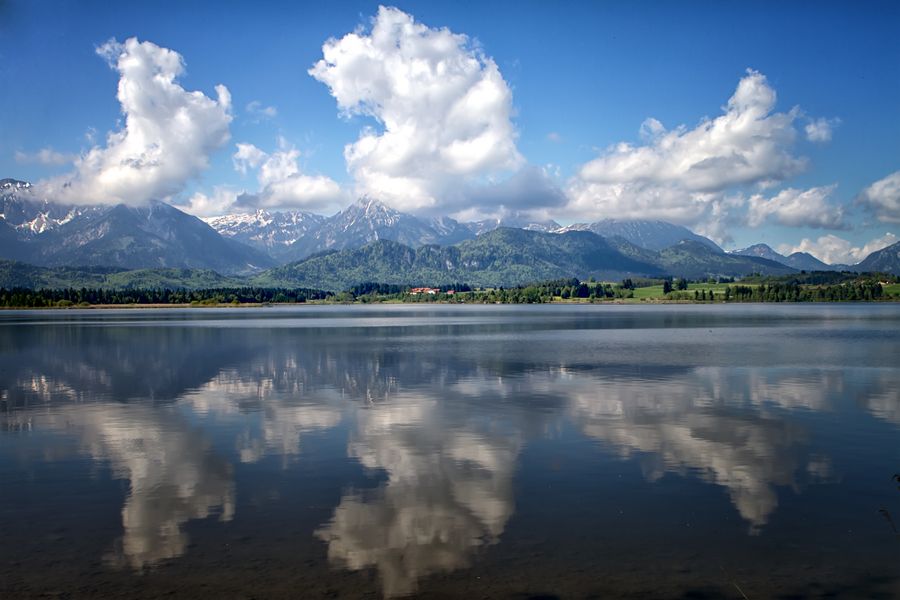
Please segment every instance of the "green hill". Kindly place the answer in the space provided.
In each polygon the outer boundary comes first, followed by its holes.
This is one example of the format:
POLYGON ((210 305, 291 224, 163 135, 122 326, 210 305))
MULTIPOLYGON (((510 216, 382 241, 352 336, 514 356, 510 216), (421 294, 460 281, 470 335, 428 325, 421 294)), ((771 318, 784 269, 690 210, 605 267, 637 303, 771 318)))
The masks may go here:
POLYGON ((244 283, 239 279, 225 277, 211 270, 167 268, 153 269, 127 270, 111 267, 39 267, 20 262, 0 260, 0 287, 9 289, 14 287, 59 289, 67 288, 140 289, 203 289, 223 287, 237 287, 244 283))
POLYGON ((782 275, 797 272, 792 268, 771 260, 754 256, 745 256, 715 252, 705 245, 697 242, 686 240, 659 252, 658 263, 669 275, 691 279, 700 279, 719 276, 740 277, 753 274, 772 275, 782 275))
POLYGON ((254 285, 285 287, 302 286, 341 291, 357 283, 373 281, 392 284, 439 285, 463 282, 478 286, 509 286, 563 277, 614 279, 637 275, 657 276, 663 274, 659 267, 625 256, 596 234, 581 231, 553 234, 509 228, 500 228, 454 246, 429 245, 414 249, 395 242, 380 240, 360 248, 322 254, 267 271, 251 279, 254 285))

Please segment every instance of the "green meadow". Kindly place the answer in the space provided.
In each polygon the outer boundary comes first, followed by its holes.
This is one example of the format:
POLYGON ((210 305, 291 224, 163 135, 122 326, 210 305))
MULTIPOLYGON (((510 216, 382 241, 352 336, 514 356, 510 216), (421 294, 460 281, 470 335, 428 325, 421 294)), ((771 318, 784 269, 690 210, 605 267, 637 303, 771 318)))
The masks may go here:
MULTIPOLYGON (((719 283, 689 283, 687 292, 691 293, 695 291, 705 291, 707 295, 714 293, 718 295, 724 294, 726 288, 730 285, 735 284, 719 283)), ((661 299, 665 298, 662 285, 655 285, 653 286, 636 288, 634 291, 634 298, 640 300, 657 299, 661 299)))

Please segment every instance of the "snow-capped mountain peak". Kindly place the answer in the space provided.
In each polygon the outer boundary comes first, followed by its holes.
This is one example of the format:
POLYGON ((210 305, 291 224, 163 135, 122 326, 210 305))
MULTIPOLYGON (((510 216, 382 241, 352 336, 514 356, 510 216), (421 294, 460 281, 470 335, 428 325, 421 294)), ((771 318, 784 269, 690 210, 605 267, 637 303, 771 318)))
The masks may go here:
POLYGON ((33 186, 30 182, 22 181, 9 178, 0 179, 0 193, 15 190, 31 190, 33 186))
POLYGON ((60 204, 39 198, 36 194, 34 186, 29 182, 7 178, 0 180, 0 218, 12 227, 22 236, 31 237, 55 230, 82 215, 97 210, 95 206, 80 206, 60 204))
POLYGON ((249 213, 240 213, 204 218, 203 220, 221 235, 249 245, 263 251, 276 255, 322 223, 325 217, 304 211, 270 212, 264 209, 259 209, 249 213))

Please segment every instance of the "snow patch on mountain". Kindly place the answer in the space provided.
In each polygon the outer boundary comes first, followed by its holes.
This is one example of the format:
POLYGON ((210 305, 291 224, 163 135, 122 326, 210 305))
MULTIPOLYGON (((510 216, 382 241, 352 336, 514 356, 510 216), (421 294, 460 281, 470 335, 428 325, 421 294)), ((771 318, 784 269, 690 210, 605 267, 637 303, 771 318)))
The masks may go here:
POLYGON ((291 245, 311 230, 316 228, 326 219, 322 216, 303 211, 272 212, 260 209, 252 213, 234 214, 204 218, 203 220, 221 235, 271 253, 277 253, 291 245))

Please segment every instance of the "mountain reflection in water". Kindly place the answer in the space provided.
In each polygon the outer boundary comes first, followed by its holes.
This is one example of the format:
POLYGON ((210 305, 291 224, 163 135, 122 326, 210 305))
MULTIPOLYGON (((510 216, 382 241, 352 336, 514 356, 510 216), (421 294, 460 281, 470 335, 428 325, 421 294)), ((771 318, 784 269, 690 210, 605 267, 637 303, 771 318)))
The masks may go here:
MULTIPOLYGON (((491 559, 491 548, 502 547, 517 510, 520 479, 548 477, 523 455, 535 444, 591 449, 577 459, 587 465, 602 459, 634 464, 645 485, 663 485, 667 474, 703 484, 691 492, 723 491, 750 536, 765 541, 785 494, 800 498, 812 485, 840 483, 853 459, 846 452, 859 441, 824 438, 842 420, 863 436, 900 425, 900 372, 896 366, 898 318, 894 311, 867 316, 829 312, 827 320, 806 312, 794 318, 737 312, 728 319, 700 312, 640 313, 569 312, 446 311, 322 312, 320 321, 305 313, 292 320, 284 312, 249 311, 216 319, 168 312, 123 320, 120 312, 93 314, 88 322, 37 315, 31 324, 0 320, 0 395, 4 469, 26 469, 37 479, 53 477, 52 463, 77 464, 89 477, 128 482, 121 506, 120 535, 106 537, 106 567, 144 571, 191 559, 191 523, 218 519, 220 535, 257 514, 249 510, 247 476, 276 468, 289 474, 310 459, 341 465, 340 477, 306 477, 303 484, 337 500, 324 507, 331 515, 308 529, 298 544, 321 544, 332 569, 376 572, 385 596, 414 594, 431 575, 460 572, 491 559), (834 353, 834 343, 858 352, 834 353)), ((517 518, 514 539, 530 529, 528 512, 517 518)), ((7 514, 17 505, 15 490, 0 501, 7 514)), ((281 515, 277 493, 268 500, 273 520, 281 515)), ((206 526, 197 544, 209 543, 218 534, 206 526)), ((8 541, 21 533, 11 524, 1 530, 8 541)), ((551 505, 559 499, 548 485, 545 501, 551 505)))

